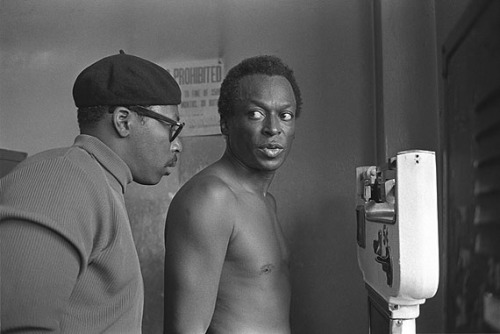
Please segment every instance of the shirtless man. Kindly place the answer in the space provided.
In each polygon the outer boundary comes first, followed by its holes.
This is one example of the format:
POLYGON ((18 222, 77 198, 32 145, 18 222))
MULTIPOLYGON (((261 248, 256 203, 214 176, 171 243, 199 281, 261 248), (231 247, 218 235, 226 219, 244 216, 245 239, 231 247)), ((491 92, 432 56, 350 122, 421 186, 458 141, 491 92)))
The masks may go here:
POLYGON ((299 116, 301 104, 300 92, 292 72, 279 58, 272 56, 260 56, 247 59, 231 69, 222 84, 219 102, 219 111, 221 118, 221 131, 226 141, 226 151, 220 159, 197 174, 182 187, 173 199, 167 216, 165 274, 165 333, 263 334, 289 333, 290 285, 287 248, 281 227, 277 218, 276 201, 268 191, 276 171, 284 162, 290 150, 295 132, 295 119, 299 116))

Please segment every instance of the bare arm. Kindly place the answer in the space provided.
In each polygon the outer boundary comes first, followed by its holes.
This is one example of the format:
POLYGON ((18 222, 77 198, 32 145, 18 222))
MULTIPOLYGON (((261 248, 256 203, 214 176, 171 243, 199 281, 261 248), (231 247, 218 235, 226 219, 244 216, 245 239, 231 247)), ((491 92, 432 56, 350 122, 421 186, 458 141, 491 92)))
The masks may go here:
POLYGON ((193 186, 187 187, 177 194, 170 206, 167 218, 165 245, 166 249, 165 266, 165 333, 205 333, 209 327, 215 306, 219 282, 228 244, 233 230, 233 223, 231 217, 231 208, 236 203, 233 194, 222 182, 215 178, 205 178, 193 186))

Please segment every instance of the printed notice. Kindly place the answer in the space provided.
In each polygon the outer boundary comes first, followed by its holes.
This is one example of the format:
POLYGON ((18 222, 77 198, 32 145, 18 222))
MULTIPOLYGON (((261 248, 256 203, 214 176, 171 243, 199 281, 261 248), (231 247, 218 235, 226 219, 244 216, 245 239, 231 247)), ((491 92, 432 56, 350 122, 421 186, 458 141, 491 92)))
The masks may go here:
POLYGON ((181 133, 181 136, 196 136, 220 134, 220 127, 218 109, 217 105, 220 91, 220 86, 223 79, 224 71, 221 59, 209 59, 211 60, 194 61, 190 62, 159 64, 169 71, 171 75, 175 78, 181 89, 182 93, 182 102, 179 107, 180 119, 187 124, 181 133))

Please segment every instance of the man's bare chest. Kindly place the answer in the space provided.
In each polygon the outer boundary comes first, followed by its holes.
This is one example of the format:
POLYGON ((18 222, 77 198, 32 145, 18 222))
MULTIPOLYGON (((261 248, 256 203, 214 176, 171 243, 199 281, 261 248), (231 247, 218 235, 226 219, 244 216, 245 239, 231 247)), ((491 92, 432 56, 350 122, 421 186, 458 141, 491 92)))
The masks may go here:
POLYGON ((288 260, 288 252, 284 236, 275 211, 273 207, 261 200, 247 198, 245 202, 240 203, 237 214, 235 215, 234 228, 233 233, 228 245, 226 256, 226 263, 233 266, 237 269, 243 270, 256 275, 269 274, 282 270, 282 266, 287 266, 288 260))

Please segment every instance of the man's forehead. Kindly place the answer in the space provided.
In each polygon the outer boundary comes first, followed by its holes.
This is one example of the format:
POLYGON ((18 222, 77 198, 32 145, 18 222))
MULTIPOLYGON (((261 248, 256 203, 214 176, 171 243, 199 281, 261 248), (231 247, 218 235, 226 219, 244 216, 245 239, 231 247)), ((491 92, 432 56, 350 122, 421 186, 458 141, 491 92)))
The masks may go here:
POLYGON ((240 78, 239 83, 242 84, 259 84, 270 81, 273 81, 273 79, 279 79, 288 82, 288 79, 281 75, 271 75, 260 73, 252 73, 254 74, 249 74, 244 76, 240 78))
POLYGON ((287 87, 284 89, 289 89, 293 93, 292 87, 288 79, 283 76, 279 75, 272 75, 272 76, 264 74, 253 74, 242 77, 239 81, 239 97, 244 99, 255 95, 268 90, 275 87, 287 87))

